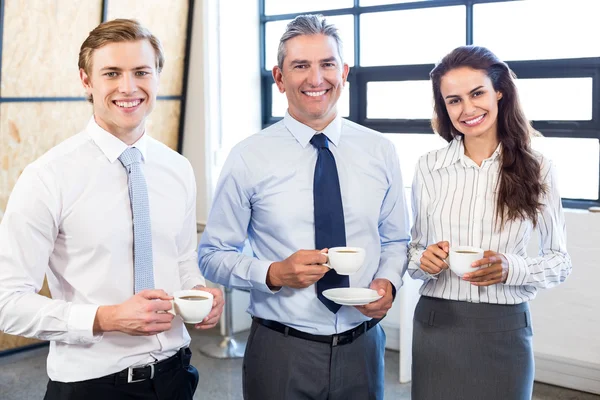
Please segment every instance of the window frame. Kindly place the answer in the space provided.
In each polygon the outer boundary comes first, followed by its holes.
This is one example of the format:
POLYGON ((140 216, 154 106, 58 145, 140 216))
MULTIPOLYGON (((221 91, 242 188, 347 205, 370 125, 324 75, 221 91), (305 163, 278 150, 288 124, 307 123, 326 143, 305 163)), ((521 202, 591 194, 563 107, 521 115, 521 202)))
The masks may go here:
MULTIPOLYGON (((314 10, 297 13, 273 15, 265 15, 265 0, 259 0, 259 9, 260 21, 259 28, 260 42, 262 127, 266 127, 282 119, 272 116, 272 89, 273 80, 271 71, 266 69, 265 29, 268 22, 292 19, 298 15, 306 13, 319 14, 326 16, 351 15, 354 17, 354 65, 350 69, 348 80, 350 84, 350 111, 348 119, 359 124, 383 133, 411 133, 432 134, 430 119, 367 119, 367 83, 379 81, 400 81, 429 80, 429 72, 434 68, 434 64, 375 66, 364 67, 360 65, 360 16, 366 13, 457 6, 465 6, 466 18, 466 45, 473 44, 473 9, 475 4, 500 3, 519 0, 438 0, 370 6, 360 6, 360 0, 353 0, 353 7, 340 9, 324 10, 314 10)), ((600 56, 582 58, 508 61, 507 63, 519 79, 568 78, 592 77, 592 118, 588 121, 535 120, 531 124, 546 137, 571 138, 589 138, 600 139, 600 56)), ((600 188, 597 200, 590 200, 571 198, 563 198, 563 207, 585 209, 593 206, 600 206, 600 188)))

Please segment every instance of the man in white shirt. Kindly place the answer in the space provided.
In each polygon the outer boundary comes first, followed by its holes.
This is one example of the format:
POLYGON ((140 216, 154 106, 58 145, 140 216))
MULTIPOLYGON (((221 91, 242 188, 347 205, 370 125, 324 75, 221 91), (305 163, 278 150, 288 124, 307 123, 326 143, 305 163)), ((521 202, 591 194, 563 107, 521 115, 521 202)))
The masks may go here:
POLYGON ((190 365, 189 336, 181 319, 166 312, 171 309, 171 293, 181 289, 196 289, 212 293, 215 299, 210 314, 195 328, 204 329, 215 327, 224 307, 220 290, 204 287, 205 281, 197 267, 196 240, 196 190, 193 169, 185 158, 147 135, 144 122, 155 106, 159 77, 164 61, 160 41, 135 20, 115 20, 98 25, 81 46, 79 61, 80 78, 93 106, 93 116, 83 131, 58 145, 26 168, 15 186, 0 227, 0 331, 51 341, 47 367, 50 378, 45 399, 192 399, 198 380, 198 372, 190 365), (37 295, 46 276, 53 299, 37 295))

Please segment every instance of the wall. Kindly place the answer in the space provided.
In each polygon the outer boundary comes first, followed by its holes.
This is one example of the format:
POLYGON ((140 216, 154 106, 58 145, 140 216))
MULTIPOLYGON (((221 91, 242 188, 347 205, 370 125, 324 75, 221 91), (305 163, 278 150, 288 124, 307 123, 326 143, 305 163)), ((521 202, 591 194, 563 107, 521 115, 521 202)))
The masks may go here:
MULTIPOLYGON (((536 379, 542 381, 600 394, 600 290, 598 290, 598 275, 600 255, 600 214, 585 211, 567 210, 566 215, 568 248, 573 264, 573 272, 566 282, 552 289, 540 291, 536 299, 531 302, 532 321, 534 330, 534 348, 536 360, 536 379)), ((530 254, 536 254, 537 241, 530 244, 530 254)))

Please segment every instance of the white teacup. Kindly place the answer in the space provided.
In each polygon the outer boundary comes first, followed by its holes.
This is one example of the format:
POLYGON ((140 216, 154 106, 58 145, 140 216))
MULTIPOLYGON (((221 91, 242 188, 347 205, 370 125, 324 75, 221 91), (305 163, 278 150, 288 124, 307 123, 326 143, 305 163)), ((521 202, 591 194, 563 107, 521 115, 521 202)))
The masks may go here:
POLYGON ((363 265, 365 258, 365 251, 363 248, 355 247, 335 247, 329 249, 327 254, 325 254, 328 258, 328 263, 324 265, 334 269, 339 275, 349 275, 358 271, 363 265))
POLYGON ((211 311, 213 303, 213 295, 209 292, 197 290, 182 290, 174 293, 173 295, 174 299, 171 300, 173 307, 169 312, 174 315, 178 315, 182 318, 184 322, 192 324, 200 323, 211 311))
POLYGON ((475 271, 482 267, 475 268, 470 265, 475 261, 482 259, 484 254, 484 250, 480 248, 469 246, 458 246, 450 249, 449 256, 449 261, 448 263, 450 268, 457 276, 462 277, 466 273, 475 271))

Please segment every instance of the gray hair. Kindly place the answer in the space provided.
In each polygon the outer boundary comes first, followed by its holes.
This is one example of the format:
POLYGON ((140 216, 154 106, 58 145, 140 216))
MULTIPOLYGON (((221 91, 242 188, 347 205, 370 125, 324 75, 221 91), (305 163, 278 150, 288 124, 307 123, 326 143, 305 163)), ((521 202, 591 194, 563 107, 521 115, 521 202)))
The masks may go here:
POLYGON ((286 48, 285 43, 292 38, 303 35, 316 35, 320 34, 334 38, 336 42, 340 59, 343 61, 342 52, 343 45, 336 26, 328 23, 323 15, 307 14, 304 15, 299 15, 287 24, 286 30, 279 42, 277 58, 279 68, 283 68, 283 64, 286 54, 286 48))

